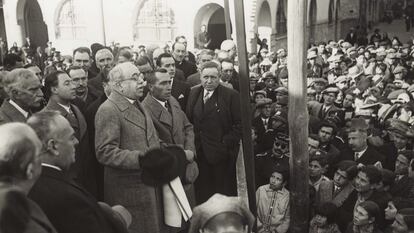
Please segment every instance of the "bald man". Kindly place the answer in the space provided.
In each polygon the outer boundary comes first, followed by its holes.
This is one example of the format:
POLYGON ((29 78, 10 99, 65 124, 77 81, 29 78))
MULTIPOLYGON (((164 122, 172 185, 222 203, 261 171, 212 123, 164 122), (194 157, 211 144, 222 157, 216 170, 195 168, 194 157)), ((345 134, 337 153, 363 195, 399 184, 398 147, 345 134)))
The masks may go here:
MULTIPOLYGON (((34 131, 27 124, 14 122, 5 124, 0 127, 0 196, 5 195, 9 197, 8 202, 14 199, 10 198, 18 198, 10 209, 10 211, 20 211, 15 214, 8 212, 7 224, 0 224, 0 232, 22 232, 55 233, 56 231, 40 207, 26 196, 39 177, 41 172, 41 168, 39 156, 42 146, 41 142, 34 131)), ((3 223, 4 213, 7 203, 2 202, 0 206, 0 218, 3 223)))

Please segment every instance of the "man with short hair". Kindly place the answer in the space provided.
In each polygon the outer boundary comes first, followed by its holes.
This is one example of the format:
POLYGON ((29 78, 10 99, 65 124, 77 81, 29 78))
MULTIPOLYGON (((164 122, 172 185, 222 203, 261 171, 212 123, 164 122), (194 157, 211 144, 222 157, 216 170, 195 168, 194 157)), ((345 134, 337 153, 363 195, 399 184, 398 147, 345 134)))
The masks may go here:
POLYGON ((375 220, 379 227, 384 227, 385 223, 385 210, 387 207, 388 201, 390 201, 392 197, 389 193, 382 191, 378 191, 377 188, 382 181, 382 173, 378 168, 373 165, 368 165, 361 168, 357 174, 355 178, 354 185, 357 192, 358 197, 354 207, 356 207, 361 203, 365 201, 373 201, 379 206, 380 210, 380 218, 375 220))
POLYGON ((205 24, 201 25, 200 32, 197 34, 196 39, 196 47, 200 49, 204 49, 208 48, 209 45, 211 41, 211 39, 207 31, 207 28, 205 24))
POLYGON ((82 67, 87 73, 88 79, 91 79, 97 75, 90 71, 92 61, 91 60, 91 52, 89 48, 85 47, 77 47, 73 52, 73 65, 82 67))
POLYGON ((20 68, 9 72, 6 76, 2 81, 5 90, 9 97, 9 99, 4 100, 0 108, 0 125, 9 122, 25 122, 27 118, 31 115, 33 109, 38 108, 42 105, 44 100, 43 97, 42 86, 39 79, 35 75, 32 71, 26 69, 20 68))
MULTIPOLYGON (((16 192, 23 195, 22 200, 15 202, 13 208, 20 211, 18 216, 6 215, 10 220, 0 225, 1 228, 4 224, 10 227, 18 227, 25 233, 33 232, 44 233, 56 233, 56 230, 40 207, 30 199, 26 197, 30 190, 38 179, 41 172, 41 167, 39 155, 42 148, 42 144, 34 131, 26 124, 13 122, 6 124, 0 126, 0 193, 5 193, 16 192)), ((1 232, 5 231, 0 228, 1 232)))
MULTIPOLYGON (((205 49, 201 51, 197 58, 197 64, 199 70, 200 66, 206 62, 212 61, 215 55, 213 51, 205 49)), ((201 83, 200 78, 200 73, 199 71, 191 75, 187 78, 187 83, 192 87, 197 85, 201 83)))
POLYGON ((237 92, 221 85, 219 79, 220 68, 218 64, 214 62, 206 62, 200 68, 201 85, 192 88, 189 95, 186 114, 194 126, 196 147, 199 160, 200 174, 196 184, 196 196, 199 202, 205 201, 215 193, 220 193, 230 195, 235 195, 236 188, 235 171, 235 159, 238 153, 239 142, 241 134, 240 103, 237 92))
POLYGON ((341 120, 343 119, 342 115, 342 110, 334 105, 336 99, 339 92, 339 89, 335 87, 329 87, 322 91, 323 97, 323 104, 313 103, 312 108, 311 106, 310 112, 313 116, 317 117, 322 121, 332 116, 336 116, 341 120))
POLYGON ((87 82, 88 84, 87 74, 83 68, 79 66, 71 66, 67 71, 67 72, 71 79, 73 84, 75 85, 75 89, 76 97, 80 99, 85 102, 87 101, 88 93, 87 82))
POLYGON ((185 111, 189 93, 190 91, 190 86, 185 82, 185 78, 183 81, 179 78, 177 78, 177 74, 176 70, 175 63, 173 56, 167 53, 164 53, 159 56, 158 56, 156 64, 157 64, 157 67, 162 68, 167 70, 169 75, 170 75, 172 84, 171 85, 171 95, 178 101, 180 105, 182 110, 185 111))
POLYGON ((96 65, 99 71, 99 72, 94 78, 90 79, 88 79, 88 92, 90 92, 91 97, 93 101, 104 95, 104 92, 102 84, 103 80, 103 73, 105 69, 109 70, 113 67, 114 63, 114 57, 111 51, 107 48, 102 48, 96 52, 95 58, 96 62, 96 65))
MULTIPOLYGON (((29 196, 39 205, 49 218, 58 231, 62 233, 67 232, 86 232, 106 233, 116 232, 107 219, 105 214, 96 200, 90 193, 72 181, 66 175, 72 165, 75 161, 75 147, 78 143, 75 132, 67 120, 56 111, 44 111, 33 115, 27 122, 34 129, 42 142, 43 148, 41 156, 42 172, 39 179, 30 191, 29 196)), ((125 225, 123 232, 127 232, 125 225)))
MULTIPOLYGON (((337 160, 340 153, 340 152, 332 143, 332 142, 335 137, 337 129, 335 125, 329 122, 324 121, 326 122, 322 122, 319 129, 318 134, 320 141, 320 149, 326 152, 329 166, 329 170, 333 172, 331 169, 337 160)), ((328 173, 328 175, 330 178, 333 173, 328 173)))
POLYGON ((71 103, 76 97, 76 93, 75 86, 68 74, 62 71, 57 71, 46 76, 45 83, 46 95, 50 97, 49 101, 44 110, 58 111, 61 115, 67 119, 75 132, 75 135, 79 143, 76 148, 76 160, 69 172, 72 178, 81 184, 90 192, 96 196, 96 184, 95 175, 96 159, 90 154, 89 147, 89 140, 85 118, 77 106, 71 103))
POLYGON ((351 125, 350 130, 348 134, 348 142, 349 146, 342 151, 339 157, 339 161, 344 160, 351 160, 364 165, 371 165, 379 162, 384 165, 385 156, 379 152, 371 145, 369 145, 367 140, 368 134, 367 129, 368 131, 368 126, 365 120, 361 118, 355 118, 351 120, 351 125))
MULTIPOLYGON (((176 99, 172 96, 171 79, 170 75, 165 69, 161 68, 148 76, 147 81, 149 89, 149 93, 142 102, 142 104, 149 112, 160 139, 163 143, 177 145, 183 148, 187 157, 187 163, 191 163, 195 160, 196 149, 194 143, 194 135, 193 126, 189 121, 176 99)), ((192 183, 182 180, 187 196, 193 205, 195 202, 194 192, 192 183)))
POLYGON ((185 58, 187 50, 186 51, 186 47, 183 43, 177 42, 175 42, 172 47, 172 54, 174 59, 176 63, 176 68, 177 68, 183 71, 186 79, 192 74, 196 73, 197 72, 197 68, 194 63, 190 63, 192 62, 186 60, 185 58))
POLYGON ((232 60, 228 59, 225 59, 221 61, 221 85, 224 85, 237 91, 239 91, 239 80, 237 72, 234 69, 234 64, 232 60))
POLYGON ((144 88, 146 84, 142 75, 134 64, 130 62, 126 62, 117 65, 109 72, 109 84, 111 89, 111 93, 108 98, 99 108, 95 118, 95 126, 96 130, 95 137, 96 156, 99 162, 104 165, 104 197, 106 202, 111 205, 118 204, 124 205, 130 212, 132 216, 131 232, 144 233, 150 232, 161 233, 163 225, 162 213, 160 208, 161 204, 157 197, 158 190, 154 187, 148 186, 143 183, 141 177, 141 172, 140 157, 144 156, 145 152, 153 148, 159 147, 159 140, 150 115, 142 106, 138 100, 142 97, 144 88))
POLYGON ((414 198, 414 180, 408 176, 408 172, 410 164, 410 161, 414 158, 413 151, 409 150, 399 152, 395 162, 395 172, 396 178, 394 183, 390 189, 390 193, 393 197, 393 198, 397 197, 402 198, 414 198))

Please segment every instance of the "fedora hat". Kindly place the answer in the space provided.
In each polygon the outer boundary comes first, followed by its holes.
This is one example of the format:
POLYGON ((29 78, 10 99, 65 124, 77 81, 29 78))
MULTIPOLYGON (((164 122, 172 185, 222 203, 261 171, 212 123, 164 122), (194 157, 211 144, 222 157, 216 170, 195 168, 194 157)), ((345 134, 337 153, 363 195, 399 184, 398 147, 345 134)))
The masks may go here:
POLYGON ((103 202, 98 202, 98 204, 103 213, 105 219, 117 233, 128 233, 128 228, 132 222, 132 217, 129 211, 122 206, 118 205, 111 207, 107 204, 103 202))
POLYGON ((142 172, 141 177, 144 184, 151 186, 157 186, 165 184, 173 180, 179 176, 179 163, 177 157, 172 153, 170 151, 163 148, 156 148, 148 151, 144 156, 140 158, 140 163, 142 168, 142 172))

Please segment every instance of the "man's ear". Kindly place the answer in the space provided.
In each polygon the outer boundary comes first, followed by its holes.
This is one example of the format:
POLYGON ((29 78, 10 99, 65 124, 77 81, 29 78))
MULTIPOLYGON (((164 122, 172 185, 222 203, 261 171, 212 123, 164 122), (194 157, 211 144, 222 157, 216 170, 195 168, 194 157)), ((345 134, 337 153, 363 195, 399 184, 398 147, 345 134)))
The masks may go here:
POLYGON ((60 153, 58 152, 56 142, 54 139, 49 139, 46 143, 45 148, 46 146, 46 151, 47 151, 56 156, 60 153))
POLYGON ((26 176, 28 180, 30 180, 34 178, 34 166, 32 162, 28 164, 26 168, 26 176))
POLYGON ((412 117, 413 112, 411 111, 407 111, 408 116, 411 117, 412 117))

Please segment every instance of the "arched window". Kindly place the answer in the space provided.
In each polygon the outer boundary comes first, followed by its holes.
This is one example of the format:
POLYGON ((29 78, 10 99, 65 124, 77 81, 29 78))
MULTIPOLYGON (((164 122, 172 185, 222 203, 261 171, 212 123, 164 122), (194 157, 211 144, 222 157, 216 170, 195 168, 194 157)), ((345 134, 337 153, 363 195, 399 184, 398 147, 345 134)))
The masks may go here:
POLYGON ((277 34, 282 35, 287 33, 287 22, 285 12, 285 8, 283 2, 283 0, 280 0, 278 6, 276 18, 276 26, 277 34))
POLYGON ((134 28, 134 40, 142 42, 163 42, 173 40, 175 36, 176 32, 175 18, 174 13, 170 7, 169 8, 168 2, 173 2, 166 0, 147 0, 142 4, 141 8, 138 12, 134 28))
POLYGON ((85 7, 81 4, 85 1, 79 0, 66 0, 60 7, 56 24, 56 38, 59 39, 71 40, 72 39, 86 39, 86 28, 87 30, 86 21, 86 15, 84 11, 85 7))
POLYGON ((328 23, 331 24, 333 23, 334 19, 333 20, 334 10, 334 0, 330 0, 329 6, 328 19, 328 23))

